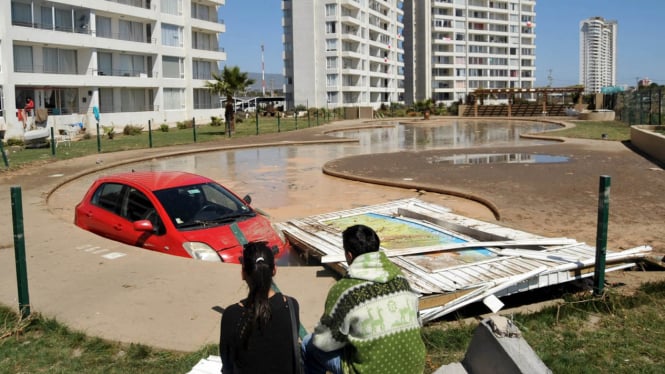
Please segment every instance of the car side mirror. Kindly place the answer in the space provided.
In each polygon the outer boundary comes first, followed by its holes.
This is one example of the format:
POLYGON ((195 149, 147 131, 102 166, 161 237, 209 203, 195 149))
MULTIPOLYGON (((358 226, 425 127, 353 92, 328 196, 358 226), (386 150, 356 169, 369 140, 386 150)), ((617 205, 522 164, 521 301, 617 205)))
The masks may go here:
POLYGON ((245 195, 243 199, 248 205, 252 203, 251 202, 252 200, 250 195, 245 195))
POLYGON ((133 222, 133 226, 134 230, 139 231, 153 231, 154 229, 152 222, 148 220, 138 220, 133 222))

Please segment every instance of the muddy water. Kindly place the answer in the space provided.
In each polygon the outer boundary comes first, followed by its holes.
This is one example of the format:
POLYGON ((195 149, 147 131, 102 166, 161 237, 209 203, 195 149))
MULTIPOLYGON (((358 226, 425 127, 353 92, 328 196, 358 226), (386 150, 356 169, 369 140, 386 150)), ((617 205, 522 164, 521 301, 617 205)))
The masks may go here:
MULTIPOLYGON (((494 220, 490 211, 480 204, 466 200, 438 194, 423 194, 417 191, 378 186, 334 178, 323 174, 320 169, 325 162, 336 158, 358 154, 444 148, 461 148, 501 143, 533 145, 543 141, 519 140, 519 133, 540 131, 552 125, 515 122, 487 125, 477 121, 460 121, 450 125, 427 126, 393 125, 388 127, 340 132, 338 136, 358 138, 360 143, 350 143, 298 146, 286 146, 222 151, 154 160, 106 170, 102 174, 133 170, 181 170, 204 175, 221 183, 241 196, 248 194, 253 198, 252 206, 265 212, 277 222, 295 218, 389 201, 404 198, 417 197, 429 202, 449 207, 459 214, 490 221, 494 220)), ((92 182, 100 174, 93 174, 64 186, 53 194, 48 207, 64 219, 72 222, 74 205, 78 202, 92 182)))

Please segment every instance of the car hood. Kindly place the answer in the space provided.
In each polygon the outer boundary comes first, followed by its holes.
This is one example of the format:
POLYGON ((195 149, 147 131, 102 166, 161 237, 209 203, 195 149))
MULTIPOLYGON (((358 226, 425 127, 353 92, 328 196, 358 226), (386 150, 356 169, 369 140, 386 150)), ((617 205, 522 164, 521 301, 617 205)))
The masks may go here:
MULTIPOLYGON (((257 241, 266 241, 271 246, 281 243, 281 239, 269 221, 258 214, 256 217, 227 224, 194 230, 181 231, 182 236, 186 241, 195 242, 203 242, 207 244, 217 252, 225 252, 230 250, 242 252, 242 246, 248 242, 257 241)), ((230 255, 226 253, 223 257, 230 255)), ((241 254, 233 255, 235 257, 241 254)))

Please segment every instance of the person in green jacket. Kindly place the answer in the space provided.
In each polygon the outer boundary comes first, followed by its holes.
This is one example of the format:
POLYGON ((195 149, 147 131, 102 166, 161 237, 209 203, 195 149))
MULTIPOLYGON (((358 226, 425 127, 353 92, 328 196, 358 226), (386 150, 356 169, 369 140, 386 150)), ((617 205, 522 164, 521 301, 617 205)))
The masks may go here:
POLYGON ((374 230, 364 225, 355 225, 347 228, 343 233, 343 246, 349 267, 347 274, 332 287, 327 296, 324 313, 314 331, 303 340, 302 345, 306 374, 330 373, 394 373, 399 374, 422 373, 424 369, 426 351, 421 335, 421 326, 418 316, 418 295, 414 293, 399 268, 390 261, 380 249, 380 239, 374 230))

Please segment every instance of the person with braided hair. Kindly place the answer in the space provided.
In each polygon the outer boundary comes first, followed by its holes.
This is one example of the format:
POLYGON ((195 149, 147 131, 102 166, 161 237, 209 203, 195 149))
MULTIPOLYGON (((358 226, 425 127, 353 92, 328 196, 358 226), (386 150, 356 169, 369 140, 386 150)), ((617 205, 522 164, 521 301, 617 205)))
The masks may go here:
POLYGON ((294 344, 289 344, 293 339, 293 332, 290 306, 293 308, 297 327, 299 324, 299 305, 295 299, 274 291, 272 279, 276 273, 274 254, 265 242, 250 242, 244 246, 242 258, 240 260, 242 267, 241 274, 249 289, 247 298, 225 309, 222 316, 219 349, 222 362, 222 373, 289 373, 296 373, 302 362, 296 362, 296 357, 300 357, 300 352, 295 352, 294 344))

